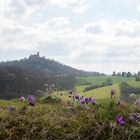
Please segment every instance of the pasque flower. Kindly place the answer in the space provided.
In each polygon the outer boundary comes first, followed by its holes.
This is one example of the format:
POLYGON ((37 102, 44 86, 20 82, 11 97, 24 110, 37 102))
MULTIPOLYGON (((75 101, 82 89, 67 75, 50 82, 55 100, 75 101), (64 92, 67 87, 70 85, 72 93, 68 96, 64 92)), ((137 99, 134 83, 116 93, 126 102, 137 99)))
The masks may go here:
POLYGON ((25 97, 21 96, 19 99, 19 101, 23 102, 24 100, 25 102, 25 97))
POLYGON ((29 95, 28 98, 29 105, 34 106, 35 104, 35 99, 33 95, 29 95))
POLYGON ((81 100, 80 101, 81 106, 82 105, 85 104, 85 100, 83 99, 81 100))
POLYGON ((10 112, 15 111, 16 110, 15 106, 9 106, 8 109, 10 112))
POLYGON ((85 98, 85 101, 88 105, 89 101, 89 98, 85 98))
POLYGON ((94 100, 92 96, 90 97, 89 98, 89 102, 92 104, 96 105, 96 101, 94 100))
POLYGON ((137 118, 139 116, 135 113, 131 113, 133 114, 129 114, 129 119, 133 120, 137 118))
POLYGON ((135 103, 136 105, 140 105, 140 100, 136 100, 135 103))
POLYGON ((122 125, 126 124, 125 123, 123 116, 116 116, 115 119, 118 124, 122 125))
POLYGON ((89 97, 89 102, 92 102, 93 101, 93 97, 91 97, 93 96, 89 97))
POLYGON ((32 102, 29 102, 30 107, 31 106, 35 106, 35 102, 34 101, 30 101, 32 102))
POLYGON ((96 101, 94 99, 91 103, 94 105, 96 105, 96 101))
POLYGON ((34 96, 33 95, 29 95, 28 98, 28 102, 30 102, 34 101, 34 96))
POLYGON ((114 97, 116 92, 115 89, 112 89, 110 93, 111 94, 111 98, 113 98, 113 95, 114 97))
POLYGON ((79 95, 75 95, 75 97, 74 95, 75 99, 79 100, 78 99, 80 98, 79 95))
POLYGON ((71 106, 72 108, 72 102, 71 101, 67 101, 66 105, 70 108, 71 106))

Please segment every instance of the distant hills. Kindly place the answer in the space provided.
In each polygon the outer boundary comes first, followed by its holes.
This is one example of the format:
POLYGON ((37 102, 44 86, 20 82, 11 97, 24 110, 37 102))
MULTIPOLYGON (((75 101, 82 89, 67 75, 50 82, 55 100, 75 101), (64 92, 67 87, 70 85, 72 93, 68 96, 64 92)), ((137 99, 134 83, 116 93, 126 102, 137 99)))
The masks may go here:
POLYGON ((99 76, 104 75, 97 72, 87 72, 82 70, 78 70, 74 68, 64 65, 56 61, 49 59, 44 58, 46 57, 40 57, 39 53, 36 54, 32 55, 31 55, 27 58, 26 58, 19 60, 3 62, 0 63, 0 98, 9 99, 16 98, 20 96, 24 96, 26 97, 31 94, 37 96, 42 96, 45 92, 45 87, 46 83, 49 85, 54 84, 56 89, 60 90, 69 89, 73 89, 77 82, 77 81, 75 77, 80 76, 99 76))
POLYGON ((13 61, 1 62, 0 65, 3 66, 12 66, 20 68, 26 70, 34 72, 42 72, 40 73, 56 76, 98 76, 105 75, 98 72, 92 72, 80 70, 73 68, 69 66, 67 66, 56 61, 55 60, 47 59, 44 57, 40 57, 39 52, 37 54, 31 55, 30 54, 29 58, 22 59, 18 61, 17 60, 13 61))

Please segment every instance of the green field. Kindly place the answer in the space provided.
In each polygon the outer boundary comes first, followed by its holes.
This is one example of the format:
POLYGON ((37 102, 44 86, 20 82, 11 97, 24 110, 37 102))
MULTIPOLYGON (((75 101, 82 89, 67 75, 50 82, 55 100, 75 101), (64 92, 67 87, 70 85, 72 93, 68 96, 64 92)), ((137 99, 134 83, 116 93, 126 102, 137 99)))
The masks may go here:
MULTIPOLYGON (((120 99, 121 95, 120 90, 120 85, 123 81, 124 82, 128 83, 128 85, 134 88, 140 88, 140 83, 139 81, 135 81, 135 78, 133 77, 126 77, 110 76, 102 76, 98 77, 77 77, 78 82, 78 86, 76 86, 75 91, 79 93, 89 97, 89 96, 93 96, 95 100, 96 100, 100 103, 104 102, 108 102, 110 99, 110 94, 109 94, 111 89, 116 89, 117 93, 116 91, 116 97, 115 97, 117 100, 120 99), (114 85, 99 88, 92 90, 91 90, 87 92, 83 92, 84 89, 90 85, 86 85, 86 83, 94 83, 91 85, 95 85, 97 84, 99 85, 106 81, 107 79, 111 79, 113 84, 114 85)), ((139 99, 140 98, 140 94, 138 94, 135 96, 139 99)))
POLYGON ((110 101, 110 93, 111 89, 116 89, 116 97, 114 98, 119 99, 120 97, 120 91, 119 84, 113 84, 113 85, 100 88, 97 88, 97 89, 86 92, 82 92, 83 88, 82 86, 77 86, 76 89, 77 93, 79 93, 86 96, 87 97, 93 96, 94 99, 100 103, 101 102, 106 102, 110 101))
MULTIPOLYGON (((98 77, 77 77, 78 81, 78 84, 75 88, 75 92, 79 95, 84 95, 86 97, 94 96, 92 97, 99 103, 105 102, 109 102, 111 100, 110 97, 110 93, 111 89, 115 89, 116 90, 116 94, 115 98, 116 100, 120 99, 120 88, 119 86, 121 82, 133 82, 134 80, 134 78, 125 77, 109 76, 102 76, 98 77), (84 89, 90 85, 83 85, 85 83, 90 82, 97 84, 101 84, 107 80, 107 79, 111 79, 113 83, 113 85, 99 88, 92 90, 91 90, 87 92, 83 92, 84 89), (81 85, 79 84, 83 84, 81 85)), ((68 91, 61 91, 62 94, 63 92, 63 96, 59 96, 64 100, 66 101, 69 100, 71 99, 67 96, 68 91)))
MULTIPOLYGON (((121 98, 120 88, 120 84, 123 82, 127 82, 130 86, 136 88, 140 88, 140 82, 135 81, 135 78, 133 77, 126 77, 110 76, 102 76, 98 77, 77 77, 78 83, 76 87, 75 88, 75 92, 79 95, 84 95, 86 97, 94 96, 92 97, 99 103, 106 103, 110 101, 111 100, 110 97, 110 93, 111 89, 115 89, 116 90, 116 94, 115 99, 117 100, 121 98), (83 92, 85 88, 90 86, 85 84, 89 82, 94 84, 99 84, 99 85, 106 81, 107 79, 111 79, 113 83, 113 85, 99 88, 85 92, 83 92)), ((68 91, 61 91, 63 94, 63 96, 59 96, 64 100, 66 101, 69 100, 71 99, 67 96, 68 91)), ((140 96, 140 94, 137 94, 137 98, 139 98, 140 96)))
POLYGON ((131 81, 127 82, 130 86, 136 88, 140 88, 140 81, 131 81))
POLYGON ((123 82, 134 81, 135 78, 131 77, 125 77, 111 76, 100 76, 96 77, 77 77, 78 83, 78 85, 83 85, 89 82, 93 83, 94 84, 101 84, 107 80, 107 79, 111 79, 113 83, 119 83, 123 82))

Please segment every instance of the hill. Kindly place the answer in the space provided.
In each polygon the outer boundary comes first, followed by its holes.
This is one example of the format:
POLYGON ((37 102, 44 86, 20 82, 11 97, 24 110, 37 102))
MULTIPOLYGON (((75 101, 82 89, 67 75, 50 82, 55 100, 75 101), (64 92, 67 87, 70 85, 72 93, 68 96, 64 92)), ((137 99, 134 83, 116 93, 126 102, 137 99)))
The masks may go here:
POLYGON ((20 68, 26 70, 36 72, 40 72, 44 74, 46 74, 58 76, 100 76, 105 74, 101 74, 98 72, 91 72, 80 70, 78 70, 69 66, 64 65, 56 61, 49 59, 44 58, 46 57, 40 57, 39 52, 37 54, 31 55, 30 54, 29 58, 22 59, 18 61, 17 60, 13 61, 1 62, 0 65, 3 66, 3 65, 6 66, 12 66, 20 68))
POLYGON ((40 72, 30 71, 16 67, 17 66, 8 66, 2 65, 4 66, 0 66, 0 98, 6 99, 10 99, 21 96, 22 95, 26 97, 27 96, 31 94, 35 96, 41 96, 46 92, 46 88, 45 86, 47 83, 49 90, 50 92, 51 85, 55 85, 54 89, 64 90, 65 89, 73 89, 76 84, 76 80, 74 77, 70 76, 55 76, 44 74, 40 72))

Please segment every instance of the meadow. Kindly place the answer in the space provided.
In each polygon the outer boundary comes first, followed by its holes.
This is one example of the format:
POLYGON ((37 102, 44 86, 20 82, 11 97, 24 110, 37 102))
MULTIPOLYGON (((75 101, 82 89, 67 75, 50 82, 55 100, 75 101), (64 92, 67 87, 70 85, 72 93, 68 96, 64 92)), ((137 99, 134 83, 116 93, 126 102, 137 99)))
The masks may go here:
MULTIPOLYGON (((89 85, 82 85, 78 84, 75 88, 75 95, 70 98, 68 92, 69 91, 58 91, 53 93, 49 96, 40 98, 34 98, 33 96, 26 98, 15 99, 7 101, 3 100, 0 100, 0 140, 92 140, 90 139, 97 140, 140 140, 140 100, 137 99, 137 102, 130 103, 121 101, 120 99, 121 95, 120 90, 120 83, 125 81, 129 82, 134 85, 134 78, 125 78, 121 79, 116 77, 112 77, 113 85, 95 89, 87 92, 83 92, 84 88, 89 85), (111 99, 110 92, 112 88, 116 90, 115 96, 111 99), (85 98, 80 99, 81 94, 85 98)), ((83 80, 90 80, 90 82, 96 81, 97 84, 101 83, 105 80, 110 77, 93 77, 89 78, 84 76, 83 80)))
POLYGON ((86 83, 99 84, 100 84, 106 80, 109 79, 111 79, 113 83, 117 83, 128 82, 133 81, 136 79, 132 77, 123 77, 119 76, 121 77, 117 76, 100 76, 94 77, 96 76, 92 77, 77 77, 78 83, 80 85, 86 85, 86 83))

